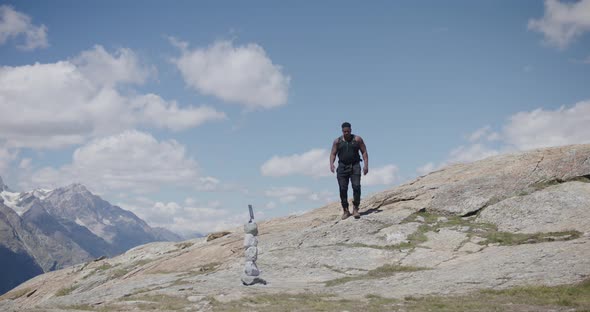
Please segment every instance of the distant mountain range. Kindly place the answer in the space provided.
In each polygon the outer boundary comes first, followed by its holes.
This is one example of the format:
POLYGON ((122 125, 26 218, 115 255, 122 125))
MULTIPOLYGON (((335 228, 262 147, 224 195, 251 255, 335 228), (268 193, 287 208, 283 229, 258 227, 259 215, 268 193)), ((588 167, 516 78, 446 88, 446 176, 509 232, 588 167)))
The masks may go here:
POLYGON ((53 190, 39 189, 27 192, 14 192, 4 184, 0 176, 0 277, 0 295, 24 281, 36 275, 94 259, 103 256, 112 257, 138 245, 156 241, 177 241, 182 239, 177 234, 162 228, 152 228, 144 221, 131 212, 115 206, 93 194, 80 184, 74 184, 53 190))

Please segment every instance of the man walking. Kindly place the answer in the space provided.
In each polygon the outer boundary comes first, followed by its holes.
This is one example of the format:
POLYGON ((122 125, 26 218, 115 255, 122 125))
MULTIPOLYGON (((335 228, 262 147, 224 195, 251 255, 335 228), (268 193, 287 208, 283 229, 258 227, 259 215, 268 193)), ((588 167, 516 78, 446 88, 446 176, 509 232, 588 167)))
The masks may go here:
POLYGON ((351 133, 351 124, 345 121, 342 125, 342 136, 335 139, 333 142, 330 158, 330 169, 333 174, 335 170, 334 162, 337 154, 338 158, 337 178, 339 186, 341 203, 343 210, 342 220, 346 219, 352 215, 349 210, 348 197, 348 185, 350 180, 353 191, 353 209, 352 216, 357 219, 360 218, 359 208, 361 195, 361 167, 360 162, 364 161, 363 173, 365 176, 368 172, 368 153, 363 139, 359 136, 351 133), (359 150, 362 154, 362 161, 359 155, 359 150))

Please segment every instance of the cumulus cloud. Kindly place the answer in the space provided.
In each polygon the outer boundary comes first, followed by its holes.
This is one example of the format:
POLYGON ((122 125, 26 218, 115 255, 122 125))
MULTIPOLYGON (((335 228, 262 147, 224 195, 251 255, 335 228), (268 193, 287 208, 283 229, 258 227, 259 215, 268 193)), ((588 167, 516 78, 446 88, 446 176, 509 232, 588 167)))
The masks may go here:
MULTIPOLYGON (((286 187, 273 187, 265 191, 265 196, 278 200, 281 204, 287 204, 302 200, 306 200, 325 203, 335 200, 335 197, 332 192, 325 191, 317 192, 313 192, 307 188, 299 187, 288 186, 286 187)), ((275 208, 276 204, 273 200, 267 204, 267 208, 275 208)))
POLYGON ((119 49, 112 54, 107 52, 101 45, 96 45, 90 50, 84 51, 78 56, 72 59, 71 63, 75 65, 78 71, 88 80, 99 86, 112 86, 118 83, 128 83, 143 84, 146 80, 155 69, 151 69, 145 66, 141 65, 136 54, 132 50, 124 48, 119 49))
POLYGON ((263 164, 261 167, 261 171, 262 175, 267 176, 280 177, 278 176, 301 175, 316 177, 321 177, 333 175, 329 169, 329 151, 325 149, 313 149, 302 154, 296 154, 288 156, 274 156, 263 164))
MULTIPOLYGON (((310 176, 315 178, 322 177, 333 176, 328 166, 329 162, 329 151, 326 149, 313 149, 309 151, 301 154, 295 154, 287 156, 274 156, 263 164, 260 169, 263 176, 269 176, 276 177, 298 175, 310 176)), ((363 176, 363 184, 368 186, 375 185, 388 185, 393 183, 396 179, 396 175, 398 171, 397 167, 393 165, 387 165, 382 167, 372 168, 366 176, 363 176)))
MULTIPOLYGON (((213 201, 203 202, 192 199, 187 199, 184 204, 179 204, 175 202, 153 202, 144 198, 133 203, 119 203, 118 205, 125 209, 129 209, 147 222, 152 226, 163 227, 183 235, 189 235, 193 233, 199 233, 203 234, 225 230, 229 230, 241 224, 248 219, 247 213, 234 213, 222 207, 222 203, 218 201, 213 201)), ((261 211, 256 215, 261 216, 261 211)))
POLYGON ((587 129, 590 124, 590 100, 577 103, 570 108, 563 106, 555 110, 545 110, 541 108, 528 112, 520 112, 510 117, 508 124, 504 126, 503 135, 506 143, 520 150, 524 150, 536 148, 572 144, 590 143, 590 131, 587 129))
POLYGON ((470 143, 451 150, 446 160, 437 165, 431 162, 417 169, 418 174, 424 174, 443 167, 452 163, 462 163, 471 162, 504 153, 537 148, 575 144, 585 144, 590 143, 590 132, 588 128, 590 121, 590 100, 585 100, 577 103, 570 107, 564 106, 554 110, 548 110, 541 108, 530 111, 516 113, 508 118, 506 123, 502 127, 500 132, 495 132, 488 126, 478 129, 467 137, 470 143))
POLYGON ((498 155, 500 152, 497 150, 490 148, 483 144, 479 143, 475 143, 475 144, 464 146, 463 145, 456 148, 451 151, 449 156, 448 163, 464 163, 471 162, 493 156, 498 155))
POLYGON ((226 114, 218 111, 213 108, 207 106, 179 108, 175 101, 166 101, 159 96, 154 94, 149 94, 138 97, 133 100, 132 106, 137 113, 138 121, 147 125, 152 125, 161 128, 167 128, 174 131, 179 131, 198 126, 206 122, 211 121, 223 120, 227 118, 226 114))
POLYGON ((16 11, 13 7, 5 5, 0 5, 0 45, 5 44, 9 39, 16 38, 24 38, 24 42, 16 47, 20 49, 29 51, 38 48, 45 48, 49 46, 47 38, 47 27, 44 25, 37 26, 32 23, 31 17, 23 13, 16 11))
POLYGON ((433 163, 435 162, 429 162, 421 167, 420 167, 416 170, 419 175, 425 175, 431 172, 436 170, 436 165, 433 163))
POLYGON ((277 205, 275 201, 271 201, 267 203, 264 207, 267 209, 274 209, 278 206, 277 205))
POLYGON ((266 197, 278 198, 281 203, 290 203, 296 201, 299 197, 311 194, 309 189, 298 187, 273 187, 265 192, 266 197))
POLYGON ((14 150, 11 150, 0 145, 0 176, 1 178, 2 174, 6 174, 9 168, 10 168, 10 164, 17 158, 18 154, 18 152, 14 150))
POLYGON ((130 50, 120 50, 112 54, 107 53, 101 46, 97 46, 70 61, 12 67, 0 67, 0 140, 4 139, 8 147, 54 148, 83 143, 88 139, 117 133, 140 125, 179 130, 197 126, 207 121, 225 119, 225 114, 205 106, 181 108, 173 101, 167 101, 156 95, 123 94, 117 87, 122 84, 141 83, 146 79, 149 71, 141 67, 134 53, 130 50))
POLYGON ((488 125, 476 130, 468 136, 469 143, 470 142, 475 142, 483 140, 491 141, 495 141, 499 139, 500 139, 500 135, 496 132, 492 131, 492 128, 488 125))
POLYGON ((396 181, 398 169, 395 165, 386 165, 386 166, 375 168, 370 168, 369 173, 365 176, 362 177, 362 184, 367 186, 380 185, 390 185, 396 181))
POLYGON ((574 40, 590 30, 590 0, 583 0, 576 2, 561 2, 557 0, 545 0, 545 12, 543 17, 539 19, 531 19, 528 23, 528 29, 543 33, 545 40, 548 44, 553 45, 562 49, 568 46, 574 40))
POLYGON ((159 141, 149 134, 136 131, 126 131, 121 134, 94 140, 74 151, 72 163, 57 168, 46 167, 32 173, 29 183, 29 187, 48 187, 53 188, 69 184, 73 182, 79 182, 100 193, 112 191, 127 191, 143 193, 157 190, 164 186, 177 186, 184 187, 198 184, 199 170, 196 161, 187 155, 184 146, 173 140, 159 141))
POLYGON ((287 100, 290 77, 282 73, 282 68, 274 64, 261 46, 253 43, 241 46, 236 46, 230 41, 218 41, 207 47, 190 50, 187 43, 172 39, 172 41, 181 51, 180 57, 173 59, 173 63, 177 66, 187 84, 202 94, 215 96, 225 101, 242 105, 249 109, 272 108, 286 104, 287 100))

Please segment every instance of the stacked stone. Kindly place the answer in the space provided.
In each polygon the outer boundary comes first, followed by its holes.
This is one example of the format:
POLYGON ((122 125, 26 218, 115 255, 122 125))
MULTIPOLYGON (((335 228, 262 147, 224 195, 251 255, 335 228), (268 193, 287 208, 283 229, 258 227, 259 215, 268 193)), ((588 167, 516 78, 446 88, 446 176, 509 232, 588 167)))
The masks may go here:
POLYGON ((256 222, 249 222, 244 225, 245 237, 244 241, 245 255, 245 264, 244 273, 241 279, 244 285, 252 285, 257 283, 266 284, 264 280, 259 277, 260 272, 256 264, 257 257, 258 253, 258 238, 257 240, 258 228, 256 222))

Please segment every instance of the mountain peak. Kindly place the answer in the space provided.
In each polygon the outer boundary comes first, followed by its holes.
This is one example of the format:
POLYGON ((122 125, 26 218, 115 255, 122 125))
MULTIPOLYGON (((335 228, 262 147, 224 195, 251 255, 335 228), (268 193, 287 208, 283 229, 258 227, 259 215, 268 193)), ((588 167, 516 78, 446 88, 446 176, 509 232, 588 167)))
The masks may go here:
POLYGON ((66 190, 83 193, 90 192, 83 184, 78 183, 74 183, 69 185, 64 188, 66 190))

